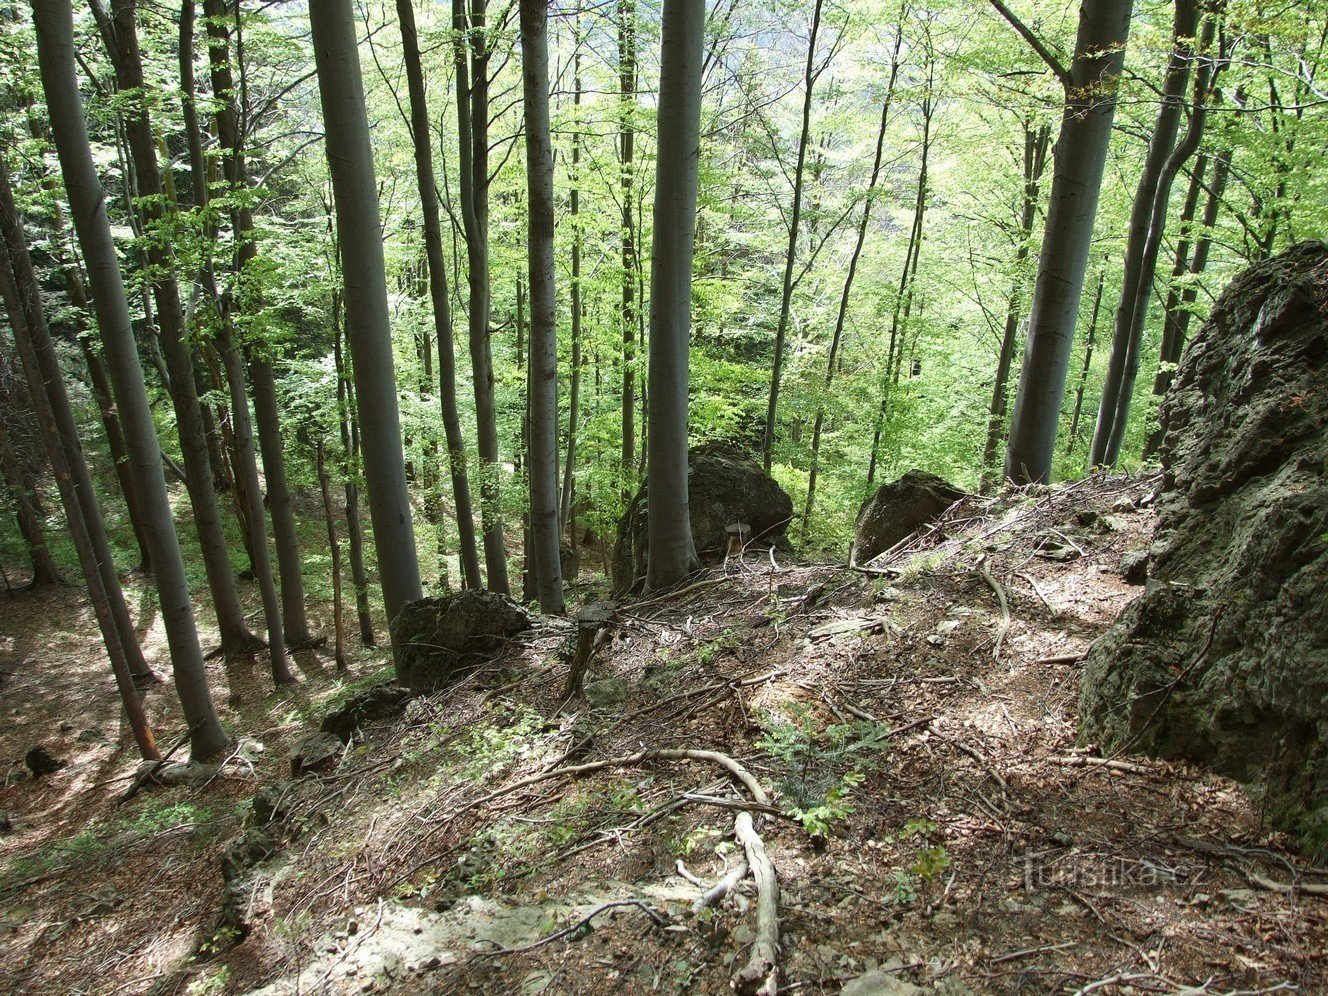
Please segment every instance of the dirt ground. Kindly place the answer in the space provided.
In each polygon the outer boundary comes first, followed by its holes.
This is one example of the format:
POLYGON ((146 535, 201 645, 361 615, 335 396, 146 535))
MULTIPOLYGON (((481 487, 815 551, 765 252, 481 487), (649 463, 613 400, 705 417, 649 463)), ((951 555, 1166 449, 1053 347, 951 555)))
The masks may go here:
MULTIPOLYGON (((748 811, 778 879, 778 992, 833 992, 869 973, 877 992, 1237 993, 1325 990, 1328 872, 1311 868, 1287 840, 1262 825, 1257 801, 1235 783, 1180 763, 1101 755, 1076 739, 1079 657, 1139 589, 1123 582, 1121 557, 1147 546, 1152 478, 1098 477, 1058 490, 1033 489, 962 502, 866 573, 753 553, 672 596, 620 606, 600 635, 582 700, 559 709, 574 626, 545 620, 461 684, 366 725, 334 765, 289 786, 288 747, 332 705, 387 674, 382 653, 362 652, 346 685, 322 649, 299 656, 304 683, 291 692, 272 693, 259 664, 213 665, 214 690, 231 729, 248 737, 239 759, 203 788, 153 788, 117 805, 135 764, 89 615, 75 590, 51 590, 0 604, 0 766, 7 773, 0 801, 14 828, 0 839, 0 990, 8 992, 429 992, 722 993, 751 956, 761 898, 749 878, 712 908, 696 912, 691 901, 743 860, 734 825, 748 811), (278 848, 224 887, 219 860, 228 843, 254 822, 250 800, 265 785, 291 801, 270 831, 278 848), (710 755, 678 756, 684 750, 719 752, 751 774, 772 804, 759 808, 710 755), (23 754, 39 743, 68 765, 45 778, 24 778, 23 754), (239 897, 243 929, 219 924, 222 905, 239 897)), ((148 697, 164 745, 181 731, 168 688, 148 697)), ((137 606, 152 660, 165 654, 147 603, 137 606)))

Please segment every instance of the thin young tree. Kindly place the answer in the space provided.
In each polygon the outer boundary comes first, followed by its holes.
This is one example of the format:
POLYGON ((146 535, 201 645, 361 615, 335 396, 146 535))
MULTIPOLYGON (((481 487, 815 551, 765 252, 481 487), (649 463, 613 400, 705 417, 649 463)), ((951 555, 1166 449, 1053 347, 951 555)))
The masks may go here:
POLYGON ((807 496, 803 516, 803 537, 809 534, 820 463, 820 451, 827 401, 837 368, 851 293, 866 240, 867 231, 882 168, 885 141, 898 75, 903 39, 903 23, 906 6, 901 4, 891 59, 891 68, 882 107, 869 183, 863 199, 863 210, 857 226, 856 238, 841 292, 834 329, 828 353, 822 391, 818 399, 812 434, 807 496))
POLYGON ((638 322, 636 294, 638 275, 635 214, 635 150, 637 97, 636 18, 635 0, 617 0, 618 49, 619 187, 620 206, 621 304, 619 312, 622 342, 621 363, 621 394, 622 400, 620 470, 622 493, 629 498, 634 490, 636 454, 636 341, 638 322))
POLYGON ((568 542, 572 559, 571 575, 575 577, 577 550, 572 508, 574 500, 575 473, 580 412, 581 352, 584 305, 582 295, 582 251, 583 237, 580 214, 580 176, 582 140, 580 114, 583 90, 581 68, 581 34, 579 26, 574 38, 573 73, 573 109, 576 116, 572 137, 571 184, 569 195, 570 226, 572 230, 570 299, 571 315, 571 362, 567 434, 559 517, 560 532, 568 542))
POLYGON ((1020 482, 1046 482, 1050 478, 1058 428, 1097 207, 1114 118, 1119 77, 1123 68, 1133 0, 1082 0, 1073 61, 1068 71, 1037 36, 1017 19, 1000 0, 990 0, 1000 13, 1010 21, 1059 80, 1065 91, 1061 128, 1053 153, 1053 176, 1025 347, 1006 452, 1004 477, 1020 482))
POLYGON ((421 597, 421 585, 405 471, 389 318, 378 196, 358 51, 356 24, 350 0, 320 0, 309 12, 323 114, 327 156, 336 206, 336 225, 342 260, 347 335, 351 351, 374 538, 387 618, 394 619, 404 603, 421 597))
POLYGON ((1039 189, 1050 141, 1050 129, 1048 125, 1035 126, 1026 118, 1023 123, 1023 185, 1018 224, 1015 234, 1017 244, 1014 261, 1015 272, 1009 294, 989 413, 987 434, 982 457, 982 481, 984 488, 993 484, 1006 420, 1010 373, 1015 357, 1021 313, 1020 309, 1025 290, 1024 266, 1029 254, 1039 197, 1039 189))
POLYGON ((692 267, 697 202, 705 12, 705 0, 665 0, 662 14, 660 107, 651 274, 651 303, 648 383, 650 407, 647 488, 648 545, 647 590, 675 587, 699 567, 690 525, 688 474, 688 410, 692 267))
POLYGON ((198 759, 211 757, 231 742, 216 713, 208 685, 183 561, 166 488, 160 448, 137 353, 124 284, 106 210, 105 195, 92 156, 75 66, 72 11, 68 0, 33 0, 39 68, 67 196, 90 280, 94 306, 102 335, 106 364, 125 429, 128 454, 150 544, 158 599, 171 655, 175 686, 189 731, 191 754, 198 759))
MULTIPOLYGON (((1219 65, 1210 55, 1200 59, 1195 75, 1190 119, 1185 132, 1165 160, 1153 198, 1141 254, 1140 268, 1127 333, 1122 344, 1113 340, 1112 366, 1114 370, 1118 343, 1123 349, 1114 404, 1109 413, 1104 409, 1100 412, 1099 429, 1109 419, 1110 425, 1106 428, 1105 449, 1093 460, 1113 467, 1118 462, 1130 413, 1143 343, 1144 327, 1153 290, 1154 276, 1169 211, 1170 191, 1175 177, 1184 163, 1197 151, 1206 128, 1210 85, 1219 65)), ((1198 47, 1206 51, 1212 44, 1216 27, 1216 18, 1207 17, 1198 47)))
POLYGON ((448 281, 443 251, 438 193, 435 178, 428 106, 412 0, 396 0, 409 94, 413 146, 421 206, 429 286, 437 345, 440 407, 443 419, 458 527, 461 566, 466 587, 479 590, 481 581, 464 441, 458 409, 448 281))
POLYGON ((1159 108, 1135 191, 1122 263, 1122 282, 1114 320, 1113 335, 1096 427, 1089 454, 1089 466, 1106 465, 1109 441, 1120 394, 1130 339, 1133 333, 1135 308, 1139 288, 1145 283, 1151 284, 1152 274, 1145 274, 1145 251, 1155 203, 1161 191, 1164 196, 1170 189, 1163 190, 1163 172, 1176 140, 1185 103, 1184 96, 1189 77, 1199 16, 1198 4, 1193 0, 1175 0, 1172 33, 1172 47, 1164 75, 1159 108))
POLYGON ((459 198, 467 251, 469 340, 477 425, 477 448, 481 465, 481 515, 488 590, 507 594, 510 590, 501 507, 499 450, 490 331, 491 289, 488 234, 489 148, 489 69, 493 38, 486 29, 486 0, 471 0, 468 16, 465 0, 452 0, 453 25, 456 36, 455 57, 459 154, 459 198))
POLYGON ((788 221, 788 233, 781 289, 781 301, 776 330, 766 417, 762 445, 762 458, 765 471, 770 472, 787 331, 789 323, 804 192, 807 153, 810 141, 811 115, 814 86, 828 64, 829 58, 817 63, 817 46, 822 16, 823 0, 815 0, 811 17, 804 68, 801 121, 793 180, 792 199, 788 221))
POLYGON ((528 202, 528 274, 530 287, 529 458, 528 470, 532 542, 540 607, 545 613, 560 614, 565 610, 560 555, 558 471, 557 350, 553 183, 554 164, 549 111, 547 0, 521 0, 519 7, 528 202))

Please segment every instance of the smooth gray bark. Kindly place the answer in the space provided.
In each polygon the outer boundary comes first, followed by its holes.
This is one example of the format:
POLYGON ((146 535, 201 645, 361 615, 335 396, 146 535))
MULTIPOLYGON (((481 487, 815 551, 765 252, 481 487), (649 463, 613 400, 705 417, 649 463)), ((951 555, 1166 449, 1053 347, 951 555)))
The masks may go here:
POLYGON ((638 274, 635 216, 635 115, 637 99, 636 26, 635 0, 618 0, 617 9, 618 28, 620 197, 621 205, 620 248, 622 272, 620 316, 622 341, 621 370, 621 445, 620 468, 622 492, 628 500, 635 491, 636 389, 636 340, 638 323, 636 293, 638 274))
POLYGON ((382 597, 389 619, 394 619, 404 603, 421 597, 420 576, 401 442, 401 417, 397 407, 397 382, 392 361, 392 332, 388 319, 388 290, 382 257, 382 234, 378 220, 378 190, 374 175, 355 21, 350 0, 323 0, 309 8, 327 148, 345 288, 345 326, 355 368, 355 392, 360 414, 365 474, 382 597))
MULTIPOLYGON (((408 86, 417 181, 421 203, 430 295, 433 306, 435 338, 437 342, 440 409, 443 419, 458 527, 461 565, 466 587, 479 590, 481 581, 473 511, 466 465, 466 454, 457 403, 455 367, 448 282, 443 251, 440 214, 433 162, 430 124, 412 0, 396 0, 408 86)), ((430 351, 426 342, 424 356, 430 351)))
POLYGON ((486 0, 472 0, 468 20, 465 0, 452 0, 453 24, 457 35, 455 55, 459 149, 459 193, 467 252, 469 303, 469 338, 477 427, 477 445, 481 466, 481 515, 488 590, 503 593, 510 592, 501 504, 499 448, 494 391, 494 376, 490 335, 491 286, 488 243, 489 137, 489 68, 492 40, 486 30, 486 0))
POLYGON ((326 136, 327 155, 336 205, 336 221, 344 279, 346 324, 363 437, 363 454, 380 579, 388 618, 394 618, 404 603, 421 597, 421 585, 404 464, 387 298, 379 206, 357 43, 356 24, 350 0, 321 0, 309 10, 326 136))
MULTIPOLYGON (((1208 101, 1214 66, 1211 57, 1203 57, 1198 66, 1193 87, 1193 104, 1187 129, 1164 163, 1153 203, 1141 257, 1139 284, 1135 288, 1129 333, 1125 343, 1125 355, 1102 462, 1113 467, 1118 463, 1131 408, 1143 344, 1144 327, 1152 294, 1157 261, 1167 221, 1171 188, 1175 177, 1184 163, 1197 151, 1206 127, 1208 101)), ((1206 50, 1211 45, 1216 27, 1215 18, 1206 20, 1200 47, 1206 50)))
POLYGON ((124 130, 139 193, 145 234, 144 251, 149 268, 160 340, 170 376, 170 389, 185 468, 186 484, 218 626, 223 654, 230 659, 250 652, 262 644, 248 629, 238 594, 220 514, 192 358, 185 339, 184 316, 176 277, 174 255, 162 229, 170 219, 174 199, 164 184, 147 104, 142 98, 144 79, 135 18, 136 6, 131 0, 112 0, 109 17, 94 3, 99 27, 114 69, 119 92, 137 95, 123 107, 124 130))
POLYGON ((1152 272, 1146 272, 1145 254, 1156 201, 1160 194, 1164 212, 1171 183, 1164 183, 1163 172, 1176 140, 1184 107, 1184 97, 1190 70, 1199 15, 1195 0, 1175 0, 1171 52, 1163 82, 1160 105, 1132 203, 1128 234, 1123 258, 1122 283, 1115 314, 1112 341, 1089 458, 1089 467, 1114 463, 1109 451, 1116 410, 1122 392, 1127 357, 1136 326, 1135 316, 1141 287, 1151 292, 1152 272))
POLYGON ((123 424, 152 559, 160 609, 172 660, 175 685, 189 730, 192 756, 199 759, 210 757, 230 744, 211 699, 188 586, 165 483, 161 455, 134 340, 128 304, 106 210, 104 191, 92 159, 75 67, 72 16, 69 0, 33 0, 39 66, 73 222, 83 251, 104 346, 104 356, 123 424))
POLYGON ((520 17, 528 205, 528 268, 531 318, 530 339, 529 479, 532 546, 535 555, 536 587, 542 612, 560 614, 565 611, 560 557, 557 450, 558 421, 557 402, 557 351, 553 187, 553 152, 550 128, 548 76, 547 0, 520 0, 520 17))
MULTIPOLYGON (((308 625, 303 586, 302 561, 294 519, 292 497, 286 474, 279 402, 274 369, 262 343, 237 343, 233 334, 230 341, 242 349, 246 361, 267 495, 267 505, 280 574, 281 618, 285 641, 295 648, 313 641, 308 625)), ((209 64, 214 94, 220 98, 215 115, 224 175, 232 195, 231 218, 235 247, 233 268, 237 287, 228 298, 227 306, 232 313, 237 306, 262 311, 261 288, 246 281, 245 271, 259 255, 251 210, 244 198, 248 183, 244 149, 244 124, 230 66, 230 33, 225 25, 232 16, 239 27, 238 3, 232 12, 229 0, 204 0, 204 10, 208 17, 209 64)), ((243 59, 237 34, 236 58, 243 59)))
MULTIPOLYGON (((294 680, 287 659, 282 615, 269 554, 248 399, 245 391, 244 368, 236 343, 230 298, 219 294, 210 254, 202 266, 201 277, 217 309, 216 353, 223 369, 217 382, 224 381, 229 394, 230 448, 234 456, 235 494, 238 516, 255 579, 258 583, 268 635, 268 655, 274 683, 281 684, 294 680)), ((204 210, 210 201, 200 125, 196 115, 193 52, 194 2, 184 0, 180 29, 180 64, 185 123, 190 152, 192 189, 196 206, 204 210)), ((209 49, 213 64, 226 58, 225 51, 214 47, 209 49)), ((223 100, 217 116, 224 117, 233 105, 223 100)), ((204 231, 209 240, 215 238, 215 228, 209 224, 204 231)))
MULTIPOLYGON (((4 244, 0 244, 0 294, 10 318, 16 346, 38 422, 39 432, 55 479, 68 526, 129 724, 142 758, 153 759, 159 755, 131 669, 130 647, 143 668, 142 656, 126 611, 120 618, 112 607, 117 600, 123 611, 124 597, 111 561, 101 513, 91 481, 59 365, 48 330, 26 242, 14 203, 6 165, 0 156, 0 223, 4 230, 4 244), (130 625, 127 633, 120 628, 122 624, 130 625)), ((0 448, 5 448, 4 425, 0 419, 0 448)))
POLYGON ((699 568, 690 526, 688 476, 688 401, 692 266, 697 197, 705 0, 665 0, 662 15, 660 106, 652 259, 648 387, 650 407, 647 486, 648 542, 647 590, 657 590, 677 585, 699 568))
POLYGON ((1008 409, 1008 384, 1017 344, 1021 300, 1025 292, 1024 265, 1030 251, 1030 241, 1036 217, 1039 188, 1050 139, 1049 126, 1043 125, 1035 129, 1027 119, 1024 123, 1023 193, 1016 234, 1018 241, 1014 262, 1015 277, 1010 291, 989 412, 988 429, 982 457, 982 483, 984 488, 992 484, 1008 409))
POLYGON ((1066 100, 1053 159, 1053 174, 1038 273, 1028 321, 1028 334, 1015 401, 1003 476, 1019 483, 1049 481, 1097 207, 1115 110, 1118 79, 1123 68, 1133 0, 1082 0, 1074 59, 1066 78, 1066 100))

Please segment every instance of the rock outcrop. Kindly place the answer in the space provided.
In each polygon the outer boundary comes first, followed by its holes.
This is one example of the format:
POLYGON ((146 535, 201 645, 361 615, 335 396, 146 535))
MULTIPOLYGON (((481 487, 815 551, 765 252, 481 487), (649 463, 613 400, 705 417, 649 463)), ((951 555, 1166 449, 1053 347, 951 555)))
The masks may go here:
POLYGON ((1302 835, 1318 855, 1328 854, 1328 597, 1328 370, 1328 244, 1301 243, 1273 260, 1257 263, 1232 281, 1185 355, 1163 409, 1163 483, 1148 569, 1148 588, 1089 654, 1082 689, 1083 735, 1109 749, 1128 749, 1197 761, 1260 787, 1265 815, 1302 835))
MULTIPOLYGON (((766 547, 782 540, 793 513, 792 500, 749 454, 728 444, 711 443, 692 449, 689 459, 689 514, 694 543, 702 563, 722 560, 727 547, 729 525, 739 523, 747 525, 747 541, 766 547)), ((633 498, 619 524, 614 553, 614 591, 620 594, 637 589, 647 573, 647 490, 644 485, 633 498)))
POLYGON ((917 470, 910 470, 894 482, 884 484, 861 506, 855 524, 854 558, 856 563, 864 564, 892 547, 922 525, 938 517, 953 503, 965 495, 937 475, 917 470))
POLYGON ((481 590, 468 590, 413 601, 405 604, 391 625, 398 684, 416 692, 429 692, 445 686, 463 675, 501 647, 505 641, 532 627, 530 617, 522 607, 506 596, 481 590))

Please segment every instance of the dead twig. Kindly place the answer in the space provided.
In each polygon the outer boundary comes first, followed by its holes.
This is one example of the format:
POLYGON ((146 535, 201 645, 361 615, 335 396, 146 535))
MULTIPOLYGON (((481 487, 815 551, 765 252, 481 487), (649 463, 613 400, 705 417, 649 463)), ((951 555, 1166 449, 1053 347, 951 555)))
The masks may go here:
POLYGON ((1007 597, 1003 587, 992 574, 989 568, 985 555, 979 561, 979 565, 983 578, 992 589, 996 595, 1002 615, 1002 623, 993 648, 993 660, 999 661, 1001 648, 1011 624, 1011 616, 1007 597))

